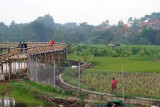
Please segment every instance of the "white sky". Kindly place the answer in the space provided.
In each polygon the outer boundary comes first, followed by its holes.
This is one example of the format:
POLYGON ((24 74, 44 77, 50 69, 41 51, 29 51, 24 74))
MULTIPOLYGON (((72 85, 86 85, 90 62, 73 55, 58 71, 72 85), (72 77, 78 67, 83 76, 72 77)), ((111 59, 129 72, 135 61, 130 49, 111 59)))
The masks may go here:
POLYGON ((125 23, 126 23, 129 17, 135 17, 139 18, 144 16, 146 14, 150 14, 153 12, 160 12, 160 0, 0 0, 0 22, 3 22, 8 25, 10 24, 13 19, 16 23, 24 23, 32 21, 36 19, 37 17, 46 15, 47 14, 51 15, 56 23, 60 23, 73 22, 81 23, 82 22, 87 22, 88 24, 97 25, 106 20, 107 18, 110 22, 110 24, 117 24, 118 21, 122 19, 125 23))

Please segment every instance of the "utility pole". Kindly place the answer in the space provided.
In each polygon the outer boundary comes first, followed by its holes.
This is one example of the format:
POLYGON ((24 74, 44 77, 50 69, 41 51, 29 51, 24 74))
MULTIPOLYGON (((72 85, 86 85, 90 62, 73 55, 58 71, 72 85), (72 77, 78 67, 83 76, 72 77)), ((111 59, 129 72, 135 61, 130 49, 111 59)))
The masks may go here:
POLYGON ((80 74, 81 76, 80 71, 80 60, 79 63, 79 69, 78 82, 78 92, 80 92, 80 74))
POLYGON ((122 67, 122 85, 123 97, 124 99, 124 75, 123 68, 123 64, 122 67))

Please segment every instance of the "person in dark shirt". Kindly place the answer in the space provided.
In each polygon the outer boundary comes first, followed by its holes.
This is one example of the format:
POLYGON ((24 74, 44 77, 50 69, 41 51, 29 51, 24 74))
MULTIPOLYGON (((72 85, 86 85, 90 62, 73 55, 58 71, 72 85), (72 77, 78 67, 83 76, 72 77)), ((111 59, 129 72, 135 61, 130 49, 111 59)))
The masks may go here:
POLYGON ((25 48, 25 53, 27 53, 27 44, 24 40, 23 45, 24 50, 25 48))
POLYGON ((23 51, 23 46, 21 42, 20 42, 18 46, 19 49, 20 47, 20 53, 24 52, 23 51))

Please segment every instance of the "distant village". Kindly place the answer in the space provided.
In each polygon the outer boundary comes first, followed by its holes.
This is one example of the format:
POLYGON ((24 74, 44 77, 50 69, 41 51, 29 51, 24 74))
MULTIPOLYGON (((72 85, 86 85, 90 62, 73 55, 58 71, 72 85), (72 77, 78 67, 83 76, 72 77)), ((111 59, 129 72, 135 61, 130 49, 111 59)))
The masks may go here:
MULTIPOLYGON (((137 30, 141 31, 142 28, 145 27, 148 29, 148 28, 157 29, 155 30, 160 30, 160 21, 157 19, 152 20, 154 19, 149 19, 147 20, 146 20, 142 22, 139 24, 140 28, 140 29, 137 30)), ((98 26, 97 25, 96 30, 104 30, 110 28, 110 25, 109 27, 106 22, 106 26, 104 22, 103 25, 98 26), (104 25, 105 25, 105 26, 104 27, 104 25)), ((124 29, 128 29, 130 26, 127 24, 123 24, 124 29)))

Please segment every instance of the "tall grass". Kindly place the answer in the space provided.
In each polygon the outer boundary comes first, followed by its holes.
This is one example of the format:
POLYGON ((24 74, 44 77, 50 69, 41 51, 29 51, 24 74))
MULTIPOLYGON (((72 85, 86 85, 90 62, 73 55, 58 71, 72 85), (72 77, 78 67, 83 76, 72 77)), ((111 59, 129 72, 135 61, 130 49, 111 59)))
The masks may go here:
POLYGON ((29 91, 32 89, 30 87, 23 83, 18 82, 16 80, 12 81, 9 85, 11 88, 11 92, 10 90, 9 96, 12 97, 17 101, 24 103, 28 103, 34 105, 43 105, 44 103, 44 102, 40 100, 34 95, 32 91, 29 91))

